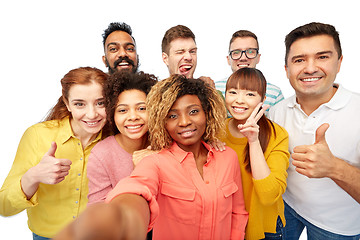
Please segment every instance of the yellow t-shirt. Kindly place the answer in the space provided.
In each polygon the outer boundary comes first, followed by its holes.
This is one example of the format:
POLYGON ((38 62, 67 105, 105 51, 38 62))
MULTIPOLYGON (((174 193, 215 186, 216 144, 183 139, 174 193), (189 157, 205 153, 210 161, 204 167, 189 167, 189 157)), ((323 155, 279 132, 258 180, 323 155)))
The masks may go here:
POLYGON ((247 138, 236 138, 232 136, 229 130, 229 123, 230 119, 226 119, 226 128, 227 136, 223 141, 237 153, 239 159, 245 203, 246 210, 249 212, 249 217, 246 232, 245 239, 249 240, 256 239, 261 239, 265 237, 264 232, 275 233, 276 231, 276 222, 279 215, 285 227, 284 207, 282 195, 285 191, 287 185, 286 181, 287 175, 287 169, 289 165, 288 138, 288 134, 285 129, 274 123, 276 138, 273 131, 270 138, 268 146, 264 154, 265 159, 271 171, 270 175, 263 179, 255 180, 249 172, 245 169, 244 158, 245 157, 244 152, 247 142, 247 138))
POLYGON ((86 168, 88 157, 92 148, 102 138, 101 131, 94 141, 83 150, 80 140, 75 137, 72 131, 69 118, 67 117, 61 120, 53 120, 35 124, 26 130, 19 144, 16 156, 11 169, 0 191, 0 214, 4 216, 9 216, 14 215, 26 209, 28 217, 28 225, 31 231, 40 236, 51 238, 67 224, 75 218, 86 208, 88 189, 88 182, 86 168), (23 175, 32 167, 38 164, 44 155, 49 149, 54 140, 57 144, 57 149, 55 153, 55 157, 68 159, 72 161, 71 168, 69 173, 62 182, 54 185, 40 184, 38 190, 29 201, 22 191, 20 181, 23 175))

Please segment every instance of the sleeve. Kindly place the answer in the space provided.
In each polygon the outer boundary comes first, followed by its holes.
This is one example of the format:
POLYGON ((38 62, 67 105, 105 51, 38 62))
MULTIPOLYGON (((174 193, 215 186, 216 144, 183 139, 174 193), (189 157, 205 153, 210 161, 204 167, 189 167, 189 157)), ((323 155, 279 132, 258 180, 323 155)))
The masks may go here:
POLYGON ((130 176, 122 179, 118 183, 112 191, 110 191, 106 198, 106 202, 109 202, 117 196, 124 193, 130 193, 140 195, 146 199, 149 204, 150 214, 150 222, 148 230, 151 230, 157 217, 159 214, 159 207, 156 198, 159 191, 160 179, 159 167, 156 162, 156 154, 152 154, 152 155, 145 157, 136 167, 130 176))
POLYGON ((276 137, 272 137, 270 141, 267 149, 265 155, 266 161, 270 169, 270 174, 266 178, 257 180, 253 179, 254 188, 258 196, 261 203, 266 206, 271 205, 278 201, 282 196, 286 189, 287 183, 286 181, 287 177, 287 169, 289 165, 289 159, 290 155, 288 151, 288 147, 289 141, 288 134, 285 129, 284 129, 279 126, 274 124, 276 131, 276 137))
POLYGON ((89 156, 87 167, 87 176, 89 181, 88 185, 89 189, 88 198, 88 205, 90 205, 97 202, 101 202, 105 201, 107 195, 112 189, 111 181, 108 173, 105 166, 102 164, 101 157, 98 156, 97 151, 96 145, 92 150, 89 156))
POLYGON ((282 93, 281 89, 279 89, 279 92, 275 100, 275 101, 274 105, 278 103, 283 100, 284 100, 284 97, 282 93))
POLYGON ((24 210, 24 209, 36 206, 38 203, 37 198, 37 194, 36 192, 29 201, 26 196, 23 192, 21 188, 21 179, 24 174, 31 168, 38 164, 41 158, 38 152, 38 135, 34 127, 31 127, 26 130, 21 139, 18 147, 14 162, 7 177, 4 182, 2 187, 0 191, 0 215, 5 216, 11 216, 16 214, 24 210))
POLYGON ((245 235, 245 229, 247 224, 248 218, 248 213, 245 208, 245 202, 243 192, 241 176, 240 168, 238 158, 236 154, 234 152, 234 156, 231 156, 234 158, 233 162, 234 162, 233 166, 235 179, 235 183, 236 183, 238 187, 238 191, 233 195, 233 208, 231 226, 231 239, 244 239, 245 235))

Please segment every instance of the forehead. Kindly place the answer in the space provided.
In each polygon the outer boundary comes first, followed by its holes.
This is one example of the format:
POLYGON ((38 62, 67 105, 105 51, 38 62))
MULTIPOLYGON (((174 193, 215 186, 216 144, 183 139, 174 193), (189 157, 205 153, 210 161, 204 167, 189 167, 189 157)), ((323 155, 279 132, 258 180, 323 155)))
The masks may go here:
POLYGON ((174 103, 172 107, 172 108, 179 109, 186 108, 191 105, 199 105, 201 108, 201 102, 197 95, 191 95, 187 94, 187 95, 182 96, 177 99, 174 103))
POLYGON ((121 31, 115 31, 108 35, 108 36, 105 42, 105 48, 108 44, 113 43, 122 45, 123 44, 127 44, 131 43, 131 44, 135 45, 135 43, 133 39, 128 33, 121 31))
POLYGON ((103 96, 102 92, 103 90, 103 86, 97 82, 91 81, 91 83, 87 84, 75 84, 70 87, 69 92, 69 99, 81 99, 85 100, 96 99, 103 96))
POLYGON ((140 100, 143 102, 145 102, 146 98, 146 94, 143 92, 137 89, 133 89, 129 90, 126 90, 121 93, 120 94, 118 97, 118 103, 123 102, 134 103, 139 101, 140 100))
POLYGON ((177 38, 170 42, 169 49, 170 51, 174 51, 178 50, 183 49, 187 50, 196 48, 196 44, 194 40, 191 38, 177 38))
POLYGON ((337 53, 336 50, 334 41, 332 37, 328 35, 319 35, 315 36, 309 37, 299 39, 293 42, 289 50, 289 57, 300 55, 312 55, 317 54, 323 52, 333 52, 337 53))
POLYGON ((256 40, 252 37, 238 37, 231 43, 230 48, 230 50, 237 49, 257 48, 258 48, 258 45, 256 40))

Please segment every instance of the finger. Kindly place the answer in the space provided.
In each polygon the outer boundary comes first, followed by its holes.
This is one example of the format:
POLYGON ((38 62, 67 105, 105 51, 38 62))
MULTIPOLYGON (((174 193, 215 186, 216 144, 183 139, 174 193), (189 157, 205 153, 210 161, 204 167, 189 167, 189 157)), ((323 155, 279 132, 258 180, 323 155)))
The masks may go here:
POLYGON ((302 145, 294 147, 293 152, 294 153, 307 153, 309 151, 309 147, 311 146, 308 145, 302 145))
POLYGON ((257 123, 264 114, 268 107, 267 106, 269 105, 261 105, 254 119, 255 122, 257 123))
POLYGON ((72 163, 69 159, 58 159, 61 166, 70 166, 72 163))
POLYGON ((324 141, 326 144, 325 134, 328 129, 330 125, 327 123, 325 123, 323 124, 317 128, 315 138, 315 144, 319 143, 323 143, 324 141))
POLYGON ((55 153, 57 148, 57 146, 56 142, 52 142, 51 145, 50 149, 48 151, 45 155, 55 157, 55 153))
POLYGON ((257 115, 259 112, 260 108, 261 108, 263 103, 261 101, 254 109, 252 113, 251 114, 248 119, 255 119, 257 115))

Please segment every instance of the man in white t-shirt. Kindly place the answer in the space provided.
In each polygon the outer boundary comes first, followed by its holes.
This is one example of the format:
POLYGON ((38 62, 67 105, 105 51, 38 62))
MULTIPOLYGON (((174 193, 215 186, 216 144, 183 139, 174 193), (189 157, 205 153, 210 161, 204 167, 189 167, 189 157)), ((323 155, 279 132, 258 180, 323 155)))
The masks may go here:
MULTIPOLYGON (((257 36, 253 33, 247 30, 239 30, 232 35, 230 42, 229 49, 229 53, 227 57, 228 64, 230 65, 233 72, 241 68, 247 67, 251 68, 255 68, 258 63, 259 63, 261 54, 259 52, 259 46, 257 36)), ((283 95, 280 88, 273 84, 267 82, 266 97, 265 104, 272 106, 284 99, 283 95)), ((216 89, 222 92, 223 96, 225 96, 226 83, 228 78, 226 78, 215 82, 216 89)))
POLYGON ((287 188, 284 194, 286 225, 284 229, 284 239, 298 239, 306 226, 308 239, 360 239, 360 123, 360 95, 352 92, 339 85, 334 83, 343 59, 339 36, 335 28, 331 25, 319 23, 310 23, 292 30, 286 37, 285 42, 286 47, 285 66, 288 79, 295 91, 295 95, 281 102, 269 110, 269 118, 284 127, 289 132, 289 150, 291 154, 290 165, 288 171, 287 188))

